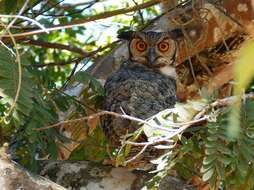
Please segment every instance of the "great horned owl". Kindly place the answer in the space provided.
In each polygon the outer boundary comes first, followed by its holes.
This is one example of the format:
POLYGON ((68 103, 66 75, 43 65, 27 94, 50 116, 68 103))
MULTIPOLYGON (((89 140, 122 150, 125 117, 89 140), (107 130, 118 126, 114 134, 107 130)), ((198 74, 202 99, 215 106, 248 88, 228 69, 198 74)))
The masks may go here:
MULTIPOLYGON (((123 114, 123 112, 127 114, 138 118, 145 119, 167 108, 174 107, 176 100, 176 79, 175 64, 177 52, 177 45, 175 32, 155 32, 151 31, 147 32, 138 32, 128 31, 120 34, 118 38, 128 40, 129 56, 129 60, 123 63, 118 70, 111 75, 106 81, 104 88, 106 93, 102 109, 123 114)), ((135 122, 117 117, 106 115, 102 124, 104 132, 109 139, 113 146, 119 146, 121 137, 127 134, 127 132, 132 132, 139 128, 139 125, 135 122)))

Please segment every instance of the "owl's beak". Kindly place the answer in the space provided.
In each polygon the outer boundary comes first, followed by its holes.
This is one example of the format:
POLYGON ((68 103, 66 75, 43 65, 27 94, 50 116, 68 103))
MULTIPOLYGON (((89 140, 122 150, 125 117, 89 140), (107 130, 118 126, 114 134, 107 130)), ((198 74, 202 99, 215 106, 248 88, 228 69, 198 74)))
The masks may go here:
POLYGON ((149 65, 155 65, 156 63, 156 53, 155 48, 150 48, 148 51, 148 61, 149 65))

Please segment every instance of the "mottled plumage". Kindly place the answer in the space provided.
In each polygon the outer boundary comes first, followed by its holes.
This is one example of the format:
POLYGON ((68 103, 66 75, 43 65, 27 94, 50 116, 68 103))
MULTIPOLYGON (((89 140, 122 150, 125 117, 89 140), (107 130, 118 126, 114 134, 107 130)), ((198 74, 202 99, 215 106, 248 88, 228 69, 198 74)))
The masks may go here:
MULTIPOLYGON (((177 43, 173 38, 172 33, 152 32, 128 32, 120 35, 120 37, 129 40, 129 48, 130 56, 129 60, 122 64, 121 67, 108 78, 104 86, 106 94, 102 109, 123 114, 123 110, 127 114, 142 119, 146 119, 164 109, 174 107, 176 100, 175 61, 177 50, 177 43)), ((106 135, 114 146, 120 146, 120 137, 127 134, 127 132, 132 132, 139 128, 139 125, 135 122, 108 115, 103 119, 103 128, 106 135)))

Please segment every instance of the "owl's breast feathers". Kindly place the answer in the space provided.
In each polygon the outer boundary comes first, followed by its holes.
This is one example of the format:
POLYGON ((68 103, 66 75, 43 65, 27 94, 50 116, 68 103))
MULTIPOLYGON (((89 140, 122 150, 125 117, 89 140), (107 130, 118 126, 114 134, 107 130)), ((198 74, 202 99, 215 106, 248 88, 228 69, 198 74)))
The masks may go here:
MULTIPOLYGON (((103 109, 114 112, 121 113, 122 115, 122 110, 127 114, 142 119, 146 119, 160 111, 174 106, 176 101, 176 83, 175 79, 171 78, 156 71, 145 67, 141 65, 124 63, 119 70, 112 74, 107 80, 104 87, 106 93, 103 105, 103 109)), ((105 133, 111 140, 116 141, 112 144, 119 144, 120 136, 124 135, 128 132, 132 132, 136 130, 139 126, 134 122, 120 118, 115 117, 111 116, 105 116, 103 123, 103 128, 105 133)))

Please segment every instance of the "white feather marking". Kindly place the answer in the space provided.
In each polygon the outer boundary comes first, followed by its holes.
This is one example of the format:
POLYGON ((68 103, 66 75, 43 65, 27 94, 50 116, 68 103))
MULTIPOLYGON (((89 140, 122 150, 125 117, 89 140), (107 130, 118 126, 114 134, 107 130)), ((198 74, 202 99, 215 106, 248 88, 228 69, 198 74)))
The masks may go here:
POLYGON ((169 66, 165 66, 163 67, 162 67, 159 69, 161 73, 167 76, 169 76, 175 79, 176 79, 176 72, 175 67, 169 66))

